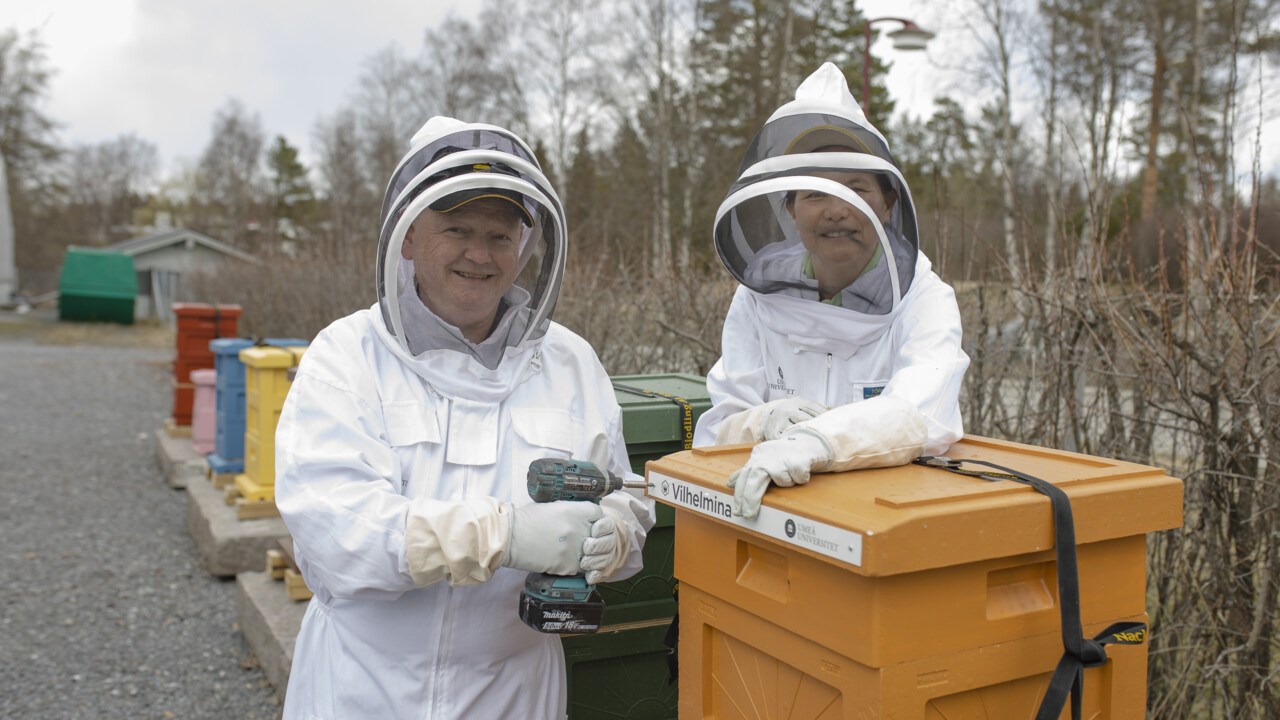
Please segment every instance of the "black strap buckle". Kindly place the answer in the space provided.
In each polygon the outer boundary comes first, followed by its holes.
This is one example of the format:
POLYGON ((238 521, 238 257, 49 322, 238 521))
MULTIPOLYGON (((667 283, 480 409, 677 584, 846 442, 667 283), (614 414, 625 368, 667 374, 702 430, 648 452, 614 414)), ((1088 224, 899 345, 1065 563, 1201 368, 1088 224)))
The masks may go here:
POLYGON ((961 465, 961 461, 955 460, 945 456, 921 456, 912 461, 914 464, 918 464, 923 466, 947 469, 958 469, 961 465))

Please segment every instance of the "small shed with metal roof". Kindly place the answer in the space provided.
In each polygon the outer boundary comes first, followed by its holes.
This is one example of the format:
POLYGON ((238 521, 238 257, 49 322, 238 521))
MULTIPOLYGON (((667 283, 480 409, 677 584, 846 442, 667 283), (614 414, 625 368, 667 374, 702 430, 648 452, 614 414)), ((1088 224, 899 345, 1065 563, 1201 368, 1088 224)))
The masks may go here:
POLYGON ((230 261, 260 263, 257 258, 228 244, 193 230, 178 228, 126 240, 109 246, 104 249, 133 257, 137 279, 138 291, 134 316, 139 319, 154 317, 167 321, 172 319, 170 306, 173 302, 191 299, 184 295, 183 278, 196 273, 212 271, 219 265, 230 261))

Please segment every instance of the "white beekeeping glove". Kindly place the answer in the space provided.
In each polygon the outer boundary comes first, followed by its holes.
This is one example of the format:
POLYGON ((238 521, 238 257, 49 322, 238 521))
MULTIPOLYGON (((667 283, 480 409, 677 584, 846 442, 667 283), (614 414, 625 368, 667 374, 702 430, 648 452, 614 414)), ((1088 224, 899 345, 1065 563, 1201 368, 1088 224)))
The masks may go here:
POLYGON ((835 408, 813 419, 796 425, 779 439, 762 443, 755 447, 746 465, 730 477, 728 485, 735 488, 734 513, 750 519, 758 514, 760 502, 770 483, 785 487, 808 481, 812 472, 839 472, 863 468, 890 467, 906 464, 921 454, 927 441, 927 427, 924 417, 913 404, 893 396, 882 395, 875 398, 835 408))
POLYGON ((586 577, 586 582, 593 585, 610 579, 625 563, 631 548, 631 535, 627 524, 617 511, 607 507, 602 507, 603 517, 592 524, 590 535, 584 542, 580 566, 586 577))
POLYGON ((746 465, 731 475, 727 486, 734 488, 733 514, 749 519, 757 516, 763 495, 771 483, 785 487, 808 482, 812 471, 821 471, 831 460, 831 450, 820 436, 811 432, 794 431, 782 438, 761 443, 754 448, 746 465))
POLYGON ((776 439, 796 424, 810 420, 827 411, 825 405, 803 398, 796 397, 776 400, 745 410, 725 418, 717 430, 716 444, 720 445, 767 441, 776 439))
POLYGON ((823 405, 801 398, 789 398, 767 404, 773 406, 764 418, 761 432, 762 440, 773 440, 780 437, 794 426, 813 419, 826 412, 827 408, 823 405))
POLYGON ((831 463, 822 471, 837 472, 863 468, 891 467, 905 464, 922 454, 928 438, 927 423, 922 413, 912 403, 892 395, 880 396, 835 408, 819 417, 796 426, 792 432, 805 431, 815 433, 827 443, 832 452, 831 463))
POLYGON ((532 572, 548 573, 558 575, 576 575, 580 571, 585 542, 591 537, 593 525, 601 520, 603 513, 597 504, 591 502, 562 500, 546 503, 532 503, 516 507, 512 514, 510 541, 503 565, 532 572))

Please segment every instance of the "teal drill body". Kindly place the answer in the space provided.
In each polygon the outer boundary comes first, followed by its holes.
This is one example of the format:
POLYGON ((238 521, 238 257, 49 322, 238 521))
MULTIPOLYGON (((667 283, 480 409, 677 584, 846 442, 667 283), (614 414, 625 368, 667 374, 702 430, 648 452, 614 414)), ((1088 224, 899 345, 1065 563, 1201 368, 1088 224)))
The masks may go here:
MULTIPOLYGON (((526 624, 541 632, 561 634, 597 632, 603 619, 604 602, 594 585, 587 584, 583 576, 559 576, 540 573, 529 573, 520 600, 519 615, 526 624)), ((574 501, 598 502, 605 495, 627 486, 623 480, 587 461, 547 458, 532 461, 527 476, 527 486, 530 496, 535 502, 574 501)))

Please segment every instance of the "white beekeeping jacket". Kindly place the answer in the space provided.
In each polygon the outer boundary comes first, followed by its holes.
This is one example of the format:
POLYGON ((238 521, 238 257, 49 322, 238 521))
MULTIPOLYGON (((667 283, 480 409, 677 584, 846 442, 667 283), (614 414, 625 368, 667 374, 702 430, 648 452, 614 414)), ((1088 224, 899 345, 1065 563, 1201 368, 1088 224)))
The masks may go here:
MULTIPOLYGON (((301 362, 277 424, 276 504, 292 536, 299 568, 313 594, 297 639, 284 714, 289 719, 564 717, 566 704, 564 660, 559 636, 538 633, 520 622, 517 603, 527 573, 502 566, 510 534, 510 508, 530 503, 525 479, 530 462, 545 457, 587 460, 632 480, 622 435, 621 414, 607 376, 586 341, 550 320, 564 259, 563 211, 522 142, 502 129, 435 119, 420 131, 388 187, 378 254, 378 304, 332 324, 314 340, 301 362), (415 276, 399 248, 414 217, 439 203, 468 202, 480 196, 520 206, 522 274, 504 297, 488 338, 476 343, 428 310, 412 287, 415 276)), ((632 540, 619 580, 640 570, 643 541, 653 522, 653 506, 636 491, 618 491, 601 500, 632 540)))
POLYGON ((724 324, 721 358, 707 376, 713 407, 699 420, 694 443, 713 444, 718 436, 745 437, 736 426, 753 420, 749 410, 782 398, 803 398, 833 409, 801 425, 822 435, 840 459, 839 437, 860 419, 841 409, 883 395, 908 401, 883 406, 922 415, 928 430, 927 452, 940 453, 963 434, 957 396, 969 360, 961 349, 960 317, 953 290, 939 279, 919 249, 918 230, 910 191, 882 135, 865 119, 838 69, 828 63, 803 82, 792 101, 782 106, 768 120, 747 151, 740 174, 717 213, 714 236, 717 253, 740 284, 724 324))

